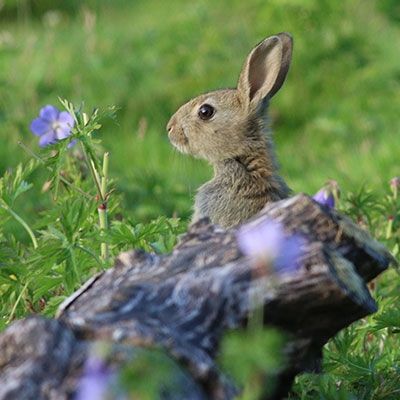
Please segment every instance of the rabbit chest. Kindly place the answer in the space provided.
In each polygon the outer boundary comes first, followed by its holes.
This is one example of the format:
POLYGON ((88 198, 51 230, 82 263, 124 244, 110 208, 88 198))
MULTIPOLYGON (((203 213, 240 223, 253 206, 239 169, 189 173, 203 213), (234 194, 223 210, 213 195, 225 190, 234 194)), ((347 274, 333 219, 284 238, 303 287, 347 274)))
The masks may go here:
POLYGON ((201 186, 198 191, 195 200, 193 222, 206 217, 210 218, 211 222, 226 228, 234 226, 247 220, 260 211, 267 202, 277 200, 284 197, 270 186, 270 180, 262 178, 258 181, 250 175, 239 165, 232 161, 223 170, 219 170, 214 179, 201 186))

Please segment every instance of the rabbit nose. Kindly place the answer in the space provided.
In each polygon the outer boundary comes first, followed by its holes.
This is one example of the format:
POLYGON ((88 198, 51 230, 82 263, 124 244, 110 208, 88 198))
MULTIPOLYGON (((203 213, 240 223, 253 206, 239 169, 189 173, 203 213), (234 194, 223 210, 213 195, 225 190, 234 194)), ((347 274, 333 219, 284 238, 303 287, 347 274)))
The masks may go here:
POLYGON ((167 129, 168 133, 171 133, 174 129, 176 125, 175 120, 173 119, 169 121, 167 125, 167 129))

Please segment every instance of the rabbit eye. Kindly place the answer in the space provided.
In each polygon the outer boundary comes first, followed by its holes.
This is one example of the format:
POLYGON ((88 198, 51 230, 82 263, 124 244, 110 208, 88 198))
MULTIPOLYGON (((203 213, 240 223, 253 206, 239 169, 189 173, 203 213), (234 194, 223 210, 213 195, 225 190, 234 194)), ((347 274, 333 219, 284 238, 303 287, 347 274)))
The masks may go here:
POLYGON ((201 105, 198 111, 198 115, 200 119, 204 120, 208 120, 212 118, 215 113, 215 108, 212 106, 208 104, 205 104, 201 105))

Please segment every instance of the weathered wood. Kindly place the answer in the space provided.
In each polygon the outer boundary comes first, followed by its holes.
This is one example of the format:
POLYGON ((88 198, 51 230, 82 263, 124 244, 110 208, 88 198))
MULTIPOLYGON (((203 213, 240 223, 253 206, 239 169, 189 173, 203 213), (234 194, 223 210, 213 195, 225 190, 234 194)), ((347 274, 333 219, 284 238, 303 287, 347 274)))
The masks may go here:
MULTIPOLYGON (((257 267, 238 250, 234 229, 225 231, 204 221, 197 222, 182 238, 171 254, 162 256, 136 251, 120 254, 113 268, 95 276, 61 306, 57 316, 74 334, 78 341, 102 340, 127 346, 150 348, 161 347, 188 370, 208 399, 231 399, 237 392, 220 371, 215 362, 222 336, 227 330, 244 328, 253 311, 263 306, 265 324, 279 327, 291 336, 286 348, 289 364, 279 372, 277 389, 269 398, 278 399, 284 396, 296 374, 305 370, 318 369, 321 359, 321 348, 334 334, 354 321, 375 311, 377 306, 370 295, 365 283, 385 269, 393 259, 386 249, 346 218, 321 206, 305 195, 298 196, 269 205, 249 224, 257 224, 268 218, 279 219, 289 233, 301 233, 306 239, 299 268, 272 280, 266 268, 257 267)), ((0 365, 0 374, 8 368, 9 360, 0 365)), ((38 381, 38 388, 45 384, 47 378, 41 377, 38 381)), ((16 332, 7 330, 5 334, 10 339, 16 332)), ((26 346, 33 341, 26 336, 26 346)))
MULTIPOLYGON (((84 370, 84 365, 89 356, 93 358, 91 346, 95 343, 77 339, 73 332, 63 323, 37 316, 18 321, 12 324, 0 337, 0 400, 61 400, 74 399, 80 381, 84 370)), ((207 396, 202 389, 191 376, 171 360, 167 363, 171 370, 167 377, 172 377, 176 381, 168 382, 163 386, 162 399, 184 400, 189 398, 193 400, 207 400, 207 396)), ((111 371, 138 357, 146 355, 147 350, 119 344, 113 344, 109 347, 107 358, 104 362, 111 371)), ((160 353, 159 359, 169 357, 160 353)))
POLYGON ((0 399, 12 400, 16 399, 61 400, 70 398, 87 354, 87 345, 77 340, 72 332, 62 323, 56 320, 47 320, 43 318, 35 317, 15 322, 0 337, 0 399))
POLYGON ((283 202, 286 204, 282 207, 282 202, 271 203, 265 206, 261 214, 269 216, 283 223, 289 232, 303 233, 312 240, 319 241, 336 250, 351 262, 353 263, 359 275, 367 282, 373 279, 387 268, 390 263, 397 264, 397 262, 382 244, 373 239, 369 233, 357 225, 348 217, 332 209, 322 206, 305 194, 299 194, 283 202))

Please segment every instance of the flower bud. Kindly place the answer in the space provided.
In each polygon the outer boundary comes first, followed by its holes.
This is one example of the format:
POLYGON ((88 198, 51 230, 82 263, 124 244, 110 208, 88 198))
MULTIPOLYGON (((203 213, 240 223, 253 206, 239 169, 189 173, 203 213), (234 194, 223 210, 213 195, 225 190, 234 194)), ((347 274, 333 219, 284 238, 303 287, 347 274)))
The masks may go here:
POLYGON ((395 199, 397 198, 397 196, 400 186, 400 177, 396 176, 398 177, 393 177, 390 181, 390 188, 392 192, 395 199))

